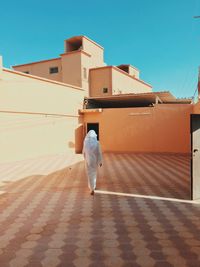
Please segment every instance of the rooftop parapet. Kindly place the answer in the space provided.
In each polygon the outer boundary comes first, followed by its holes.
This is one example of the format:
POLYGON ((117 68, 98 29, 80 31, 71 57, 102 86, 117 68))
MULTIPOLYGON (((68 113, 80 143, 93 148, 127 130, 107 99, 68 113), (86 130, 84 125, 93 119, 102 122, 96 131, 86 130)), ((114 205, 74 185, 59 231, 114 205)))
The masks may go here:
POLYGON ((139 70, 131 65, 129 64, 123 64, 119 65, 116 67, 124 71, 125 72, 126 72, 130 75, 138 79, 139 79, 139 70))
POLYGON ((85 52, 91 52, 91 47, 89 47, 88 46, 89 43, 89 46, 92 46, 102 50, 104 50, 103 47, 98 44, 92 40, 85 36, 75 36, 65 40, 65 53, 71 52, 74 51, 84 50, 85 52), (89 51, 88 50, 89 48, 89 51))

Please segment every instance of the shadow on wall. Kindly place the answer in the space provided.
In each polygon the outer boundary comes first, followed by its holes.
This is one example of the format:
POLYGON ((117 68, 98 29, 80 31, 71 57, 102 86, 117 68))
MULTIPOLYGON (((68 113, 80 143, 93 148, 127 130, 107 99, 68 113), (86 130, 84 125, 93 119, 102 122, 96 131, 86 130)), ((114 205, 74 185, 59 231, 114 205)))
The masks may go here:
POLYGON ((78 126, 75 130, 75 153, 82 153, 83 144, 84 134, 84 128, 82 124, 78 126))
POLYGON ((75 146, 74 142, 70 141, 68 143, 68 147, 71 148, 75 148, 75 146))

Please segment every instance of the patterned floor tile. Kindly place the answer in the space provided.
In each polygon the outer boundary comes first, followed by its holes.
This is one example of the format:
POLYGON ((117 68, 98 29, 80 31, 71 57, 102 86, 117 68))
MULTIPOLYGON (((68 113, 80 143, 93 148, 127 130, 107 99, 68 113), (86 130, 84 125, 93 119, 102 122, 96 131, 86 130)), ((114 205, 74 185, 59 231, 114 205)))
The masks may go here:
POLYGON ((187 202, 190 192, 190 158, 184 155, 174 154, 118 154, 106 153, 104 157, 103 167, 98 171, 97 189, 93 197, 89 193, 82 155, 59 155, 12 163, 0 164, 0 266, 5 267, 91 267, 145 267, 185 267, 200 266, 200 205, 187 202), (175 200, 180 198, 183 202, 175 200), (166 200, 170 197, 174 200, 166 200))

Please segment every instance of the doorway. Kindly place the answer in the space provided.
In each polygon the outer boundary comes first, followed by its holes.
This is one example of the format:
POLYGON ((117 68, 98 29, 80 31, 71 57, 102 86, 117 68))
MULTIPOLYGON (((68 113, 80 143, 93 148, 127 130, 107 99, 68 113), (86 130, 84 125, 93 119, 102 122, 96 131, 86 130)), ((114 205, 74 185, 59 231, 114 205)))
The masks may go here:
POLYGON ((89 130, 94 130, 96 132, 97 136, 97 140, 99 140, 99 123, 87 123, 87 132, 91 131, 89 130))
POLYGON ((194 200, 200 199, 200 114, 191 114, 191 199, 194 200))

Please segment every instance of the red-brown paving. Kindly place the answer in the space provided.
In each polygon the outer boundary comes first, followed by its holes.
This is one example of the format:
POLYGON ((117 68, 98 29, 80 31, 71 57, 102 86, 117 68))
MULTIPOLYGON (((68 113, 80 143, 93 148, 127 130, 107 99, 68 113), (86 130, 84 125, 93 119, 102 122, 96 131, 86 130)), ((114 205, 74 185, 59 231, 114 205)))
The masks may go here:
POLYGON ((188 201, 190 196, 190 158, 184 155, 150 154, 115 154, 109 153, 104 155, 104 165, 99 170, 97 189, 93 197, 89 193, 82 155, 62 155, 52 156, 12 163, 0 164, 0 171, 0 267, 38 267, 42 266, 49 267, 99 267, 129 267, 151 266, 160 267, 177 266, 200 267, 200 203, 188 201))

